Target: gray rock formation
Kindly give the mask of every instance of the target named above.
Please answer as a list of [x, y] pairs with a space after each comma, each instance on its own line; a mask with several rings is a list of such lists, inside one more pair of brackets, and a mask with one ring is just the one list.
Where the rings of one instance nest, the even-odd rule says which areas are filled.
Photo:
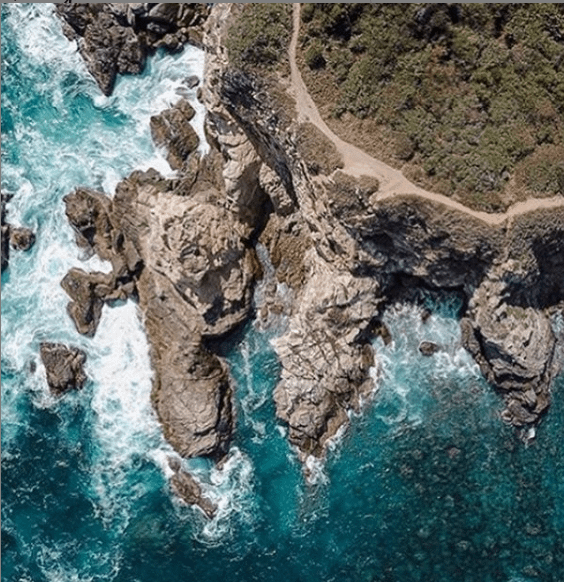
[[46, 370], [48, 384], [52, 392], [56, 395], [60, 395], [65, 392], [70, 390], [82, 388], [86, 380], [86, 376], [83, 369], [83, 366], [86, 360], [86, 356], [84, 352], [77, 348], [55, 343], [43, 342], [40, 347], [40, 356]]
[[369, 342], [372, 337], [364, 332], [369, 328], [380, 303], [377, 286], [372, 279], [359, 279], [345, 273], [339, 273], [311, 252], [311, 270], [296, 313], [290, 319], [288, 332], [272, 342], [282, 365], [281, 379], [274, 394], [278, 416], [288, 424], [290, 442], [297, 446], [302, 461], [310, 454], [322, 457], [327, 443], [340, 428], [348, 424], [348, 410], [360, 411], [361, 401], [366, 400], [375, 387], [369, 371], [374, 364], [374, 354]]
[[548, 316], [535, 308], [509, 304], [504, 300], [507, 296], [507, 283], [491, 275], [476, 291], [470, 303], [469, 318], [462, 321], [463, 339], [465, 345], [475, 358], [485, 376], [503, 395], [507, 407], [501, 416], [508, 422], [518, 427], [535, 423], [548, 408], [550, 401], [550, 385], [554, 371], [553, 362], [555, 339]]

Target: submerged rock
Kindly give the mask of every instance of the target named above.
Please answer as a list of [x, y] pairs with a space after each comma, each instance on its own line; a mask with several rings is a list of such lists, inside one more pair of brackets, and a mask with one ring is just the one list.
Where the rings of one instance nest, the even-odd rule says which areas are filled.
[[423, 356], [431, 356], [435, 353], [440, 349], [438, 345], [436, 343], [429, 341], [422, 341], [419, 346], [419, 350]]
[[210, 520], [216, 515], [218, 507], [213, 501], [203, 495], [202, 487], [194, 477], [189, 473], [183, 470], [178, 460], [171, 457], [169, 460], [169, 466], [174, 471], [174, 475], [170, 479], [171, 488], [185, 503], [199, 507]]
[[80, 349], [73, 347], [69, 347], [63, 344], [43, 342], [40, 347], [40, 356], [46, 370], [48, 384], [51, 390], [55, 395], [59, 395], [70, 390], [82, 388], [87, 378], [84, 372], [83, 366], [86, 360], [86, 354]]

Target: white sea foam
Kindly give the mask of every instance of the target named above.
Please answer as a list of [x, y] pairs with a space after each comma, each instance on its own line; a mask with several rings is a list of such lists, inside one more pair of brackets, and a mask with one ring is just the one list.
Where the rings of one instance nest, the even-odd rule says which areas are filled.
[[[435, 310], [424, 322], [422, 308], [412, 304], [397, 304], [389, 308], [384, 315], [384, 321], [392, 333], [392, 342], [386, 347], [381, 339], [375, 341], [376, 357], [380, 367], [379, 390], [376, 400], [375, 413], [382, 422], [398, 429], [405, 423], [416, 425], [424, 421], [424, 414], [422, 404], [428, 396], [428, 385], [438, 380], [457, 378], [464, 380], [471, 378], [477, 379], [481, 377], [478, 366], [461, 344], [459, 323], [454, 315], [458, 309], [454, 301], [435, 304], [431, 305]], [[419, 344], [423, 341], [431, 341], [439, 345], [439, 350], [431, 357], [425, 357], [419, 351]]]

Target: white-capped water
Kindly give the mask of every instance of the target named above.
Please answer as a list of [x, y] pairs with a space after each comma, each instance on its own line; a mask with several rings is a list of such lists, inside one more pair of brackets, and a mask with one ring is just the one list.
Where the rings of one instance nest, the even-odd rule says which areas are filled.
[[[392, 342], [386, 346], [380, 337], [374, 344], [378, 366], [378, 389], [375, 399], [374, 413], [383, 422], [393, 428], [401, 429], [404, 423], [417, 424], [425, 419], [425, 403], [433, 398], [433, 386], [440, 381], [477, 379], [481, 378], [480, 370], [470, 355], [461, 345], [461, 334], [458, 319], [454, 316], [455, 306], [447, 304], [430, 306], [436, 309], [429, 314], [420, 305], [399, 303], [387, 309], [382, 319], [391, 332]], [[424, 341], [429, 341], [438, 345], [438, 351], [431, 356], [425, 356], [419, 352], [419, 345]]]

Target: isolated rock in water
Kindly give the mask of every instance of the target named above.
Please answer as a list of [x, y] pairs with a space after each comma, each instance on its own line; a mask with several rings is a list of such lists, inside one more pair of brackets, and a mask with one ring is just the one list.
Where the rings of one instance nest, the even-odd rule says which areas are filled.
[[12, 194], [1, 192], [1, 267], [2, 273], [9, 265], [10, 246], [15, 250], [27, 251], [32, 247], [35, 241], [35, 235], [30, 229], [22, 227], [14, 227], [7, 222], [7, 210], [6, 205], [13, 196]]
[[428, 341], [422, 341], [419, 346], [419, 351], [425, 356], [431, 356], [435, 353], [440, 349], [438, 345], [432, 342]]
[[40, 355], [46, 370], [48, 384], [52, 392], [57, 395], [61, 394], [69, 390], [82, 388], [86, 380], [86, 376], [83, 369], [84, 362], [86, 361], [86, 354], [81, 350], [74, 347], [69, 347], [63, 344], [45, 342], [40, 345]]
[[89, 273], [77, 268], [73, 268], [65, 276], [61, 282], [61, 286], [71, 298], [67, 310], [79, 333], [89, 336], [94, 336], [100, 319], [105, 295], [113, 290], [113, 275], [98, 272]]
[[12, 247], [16, 250], [20, 250], [25, 251], [29, 250], [35, 242], [35, 235], [30, 229], [22, 227], [10, 227], [10, 243]]
[[174, 471], [174, 475], [170, 479], [171, 486], [174, 492], [186, 503], [190, 505], [195, 505], [200, 508], [210, 520], [214, 517], [218, 509], [216, 504], [208, 498], [204, 496], [200, 485], [194, 477], [182, 469], [180, 463], [175, 459], [171, 457], [169, 460], [169, 466]]
[[180, 169], [183, 165], [191, 153], [197, 149], [199, 142], [198, 135], [189, 122], [193, 117], [195, 113], [193, 109], [187, 100], [182, 99], [174, 106], [151, 118], [150, 123], [153, 140], [157, 146], [164, 146], [168, 151], [167, 159], [172, 169]]

